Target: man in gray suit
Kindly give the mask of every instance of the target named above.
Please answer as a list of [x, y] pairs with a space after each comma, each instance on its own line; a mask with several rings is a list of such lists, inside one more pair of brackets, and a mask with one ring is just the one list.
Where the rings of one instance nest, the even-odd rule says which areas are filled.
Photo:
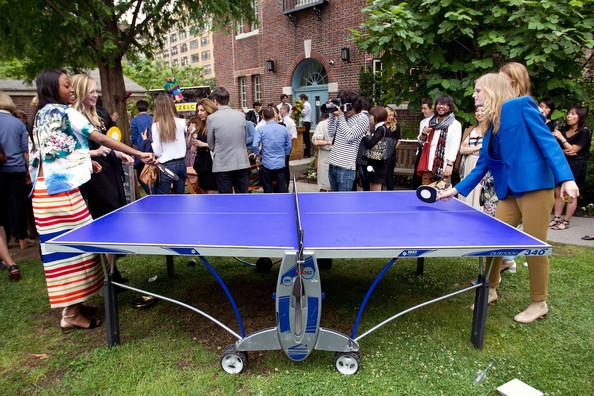
[[217, 186], [219, 193], [232, 193], [234, 189], [236, 193], [247, 193], [249, 182], [248, 178], [250, 165], [246, 147], [247, 136], [245, 115], [229, 107], [229, 93], [224, 87], [217, 87], [212, 94], [211, 99], [217, 104], [218, 110], [207, 117], [207, 139], [208, 145], [213, 154], [213, 163], [212, 170], [216, 177]]

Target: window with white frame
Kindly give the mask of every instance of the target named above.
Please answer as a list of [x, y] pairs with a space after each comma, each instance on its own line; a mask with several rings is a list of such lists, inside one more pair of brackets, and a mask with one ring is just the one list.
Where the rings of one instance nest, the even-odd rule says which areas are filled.
[[182, 66], [186, 66], [188, 63], [188, 58], [189, 57], [185, 56], [181, 59], [181, 64]]
[[206, 61], [210, 59], [210, 51], [204, 51], [201, 53], [201, 57], [202, 61]]
[[177, 35], [176, 33], [172, 33], [170, 36], [170, 42], [173, 43], [177, 41]]
[[186, 30], [180, 30], [179, 33], [179, 40], [185, 40], [187, 38], [187, 34]]
[[239, 88], [240, 106], [243, 108], [247, 108], [247, 81], [246, 77], [240, 77], [239, 80]]
[[172, 66], [178, 66], [179, 62], [178, 64], [178, 59], [173, 59], [172, 64]]
[[206, 64], [208, 65], [204, 65], [204, 75], [207, 76], [212, 74], [212, 68], [211, 64]]
[[190, 49], [198, 49], [199, 47], [199, 41], [197, 40], [193, 40], [191, 41], [190, 42]]
[[177, 46], [173, 46], [172, 48], [171, 46], [171, 55], [177, 55], [178, 53], [178, 48]]
[[187, 52], [188, 50], [187, 44], [186, 43], [182, 43], [180, 46], [180, 52], [183, 53]]
[[200, 41], [200, 45], [203, 46], [207, 46], [209, 43], [209, 37], [207, 36], [203, 36], [205, 37], [201, 37]]
[[259, 75], [254, 75], [252, 79], [253, 89], [253, 95], [254, 101], [256, 101], [260, 102], [261, 100], [261, 76]]
[[198, 63], [200, 59], [199, 55], [197, 54], [192, 54], [191, 57], [191, 63]]

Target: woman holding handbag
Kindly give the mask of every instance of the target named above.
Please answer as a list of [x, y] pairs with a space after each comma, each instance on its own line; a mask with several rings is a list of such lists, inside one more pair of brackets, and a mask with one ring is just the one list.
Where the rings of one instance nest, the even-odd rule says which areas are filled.
[[364, 136], [363, 141], [367, 149], [365, 150], [363, 156], [368, 160], [367, 173], [367, 178], [370, 184], [370, 191], [382, 191], [382, 186], [386, 180], [386, 161], [392, 155], [395, 148], [395, 140], [387, 136], [391, 134], [385, 124], [388, 114], [386, 108], [382, 106], [376, 106], [370, 109], [372, 128], [373, 132]]

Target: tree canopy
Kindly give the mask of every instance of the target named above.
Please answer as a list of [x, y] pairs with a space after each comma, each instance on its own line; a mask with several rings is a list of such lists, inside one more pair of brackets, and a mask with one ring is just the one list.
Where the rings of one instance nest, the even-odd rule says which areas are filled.
[[[134, 59], [140, 54], [150, 58], [156, 48], [162, 47], [167, 32], [176, 27], [190, 26], [199, 30], [214, 22], [215, 27], [223, 26], [232, 21], [243, 18], [250, 21], [254, 20], [251, 0], [36, 0], [0, 0], [0, 57], [22, 59], [27, 75], [32, 78], [43, 69], [55, 67], [69, 67], [75, 69], [98, 67], [100, 71], [104, 103], [110, 111], [125, 112], [125, 90], [121, 63], [123, 58]], [[127, 130], [127, 125], [121, 126]]]
[[168, 77], [175, 77], [181, 86], [185, 87], [196, 86], [209, 86], [213, 89], [214, 80], [204, 78], [204, 71], [202, 67], [185, 66], [181, 67], [174, 66], [170, 67], [166, 66], [162, 61], [143, 58], [132, 61], [124, 61], [123, 66], [124, 74], [148, 90], [151, 89], [162, 89]]
[[475, 79], [487, 72], [496, 70], [506, 62], [517, 61], [526, 65], [530, 72], [533, 84], [533, 95], [539, 98], [549, 96], [561, 107], [580, 102], [592, 101], [592, 74], [586, 71], [594, 69], [593, 55], [594, 41], [594, 0], [411, 0], [407, 2], [388, 0], [373, 0], [363, 11], [368, 17], [359, 29], [352, 31], [356, 41], [361, 48], [382, 60], [383, 70], [375, 82], [381, 86], [382, 102], [399, 102], [409, 100], [413, 107], [417, 107], [423, 97], [449, 93], [455, 100], [460, 118], [472, 120], [472, 105], [471, 96]]

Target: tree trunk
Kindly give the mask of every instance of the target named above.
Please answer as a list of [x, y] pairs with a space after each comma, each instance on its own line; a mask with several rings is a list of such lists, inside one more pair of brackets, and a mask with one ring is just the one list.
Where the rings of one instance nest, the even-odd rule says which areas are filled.
[[123, 70], [121, 62], [121, 57], [117, 57], [106, 61], [99, 60], [98, 65], [101, 82], [101, 94], [103, 105], [111, 115], [116, 112], [120, 115], [116, 123], [120, 129], [122, 134], [122, 142], [126, 144], [130, 145], [130, 140], [129, 123], [126, 105], [127, 94], [124, 79]]

